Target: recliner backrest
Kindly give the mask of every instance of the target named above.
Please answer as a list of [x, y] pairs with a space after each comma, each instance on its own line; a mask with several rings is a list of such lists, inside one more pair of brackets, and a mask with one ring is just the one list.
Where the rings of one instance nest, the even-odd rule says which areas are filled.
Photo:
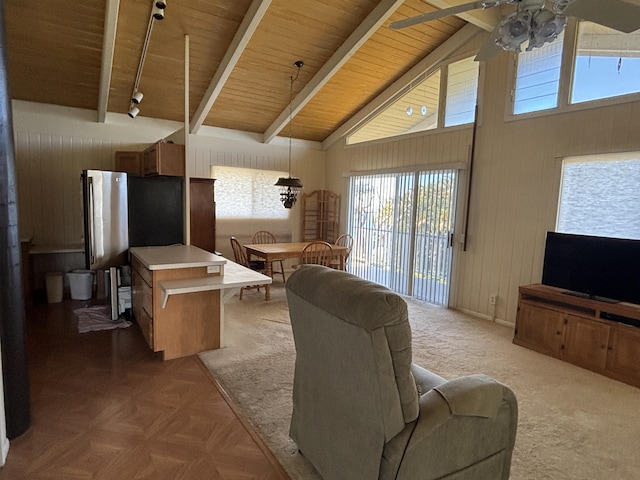
[[[377, 478], [383, 445], [418, 416], [418, 394], [411, 370], [411, 334], [406, 303], [402, 298], [385, 287], [364, 280], [345, 272], [316, 265], [305, 265], [291, 275], [286, 285], [291, 320], [297, 352], [294, 382], [294, 403], [290, 434], [304, 455], [311, 460], [325, 478]], [[332, 472], [332, 465], [344, 469], [346, 465], [354, 471]], [[349, 461], [339, 461], [342, 456], [349, 457]]]

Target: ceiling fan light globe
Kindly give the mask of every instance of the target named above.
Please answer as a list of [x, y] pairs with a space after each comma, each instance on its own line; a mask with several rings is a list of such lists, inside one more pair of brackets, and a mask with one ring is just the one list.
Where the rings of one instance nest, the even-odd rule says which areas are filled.
[[511, 38], [519, 38], [526, 35], [529, 30], [529, 26], [522, 21], [521, 19], [517, 19], [512, 22], [508, 25], [508, 33]]

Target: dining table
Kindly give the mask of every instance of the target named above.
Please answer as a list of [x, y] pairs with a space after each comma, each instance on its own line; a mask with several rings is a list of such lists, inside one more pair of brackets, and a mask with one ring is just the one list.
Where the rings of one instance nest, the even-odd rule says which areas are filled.
[[[244, 245], [248, 258], [254, 256], [265, 261], [265, 275], [272, 277], [272, 262], [277, 261], [300, 257], [303, 250], [309, 243], [313, 243], [313, 241], [305, 241], [301, 242], [289, 242], [262, 244], [248, 244]], [[331, 244], [333, 256], [339, 259], [339, 266], [343, 271], [345, 267], [345, 262], [348, 250], [345, 246]], [[266, 288], [265, 300], [270, 300], [270, 285], [267, 283]]]

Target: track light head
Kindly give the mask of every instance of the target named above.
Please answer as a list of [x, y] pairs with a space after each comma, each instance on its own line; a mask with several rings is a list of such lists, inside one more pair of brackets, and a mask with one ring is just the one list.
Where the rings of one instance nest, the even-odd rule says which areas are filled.
[[160, 9], [165, 9], [166, 7], [166, 0], [159, 0], [155, 1], [155, 6], [156, 6]]
[[134, 118], [138, 115], [140, 111], [138, 107], [132, 104], [128, 112], [128, 116], [132, 118]]
[[133, 95], [131, 99], [131, 100], [134, 104], [138, 104], [142, 101], [143, 97], [143, 93], [139, 91], [135, 91]]
[[164, 9], [160, 8], [155, 4], [154, 4], [152, 12], [152, 15], [155, 20], [160, 20], [164, 19]]

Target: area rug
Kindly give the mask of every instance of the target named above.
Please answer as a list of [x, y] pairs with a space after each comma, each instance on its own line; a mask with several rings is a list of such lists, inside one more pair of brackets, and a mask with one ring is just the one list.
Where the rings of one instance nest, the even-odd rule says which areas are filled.
[[[412, 299], [407, 299], [413, 336], [413, 361], [448, 379], [474, 373], [485, 373], [510, 386], [515, 392], [519, 405], [519, 423], [511, 473], [511, 480], [634, 480], [640, 478], [640, 389], [639, 389], [512, 344], [513, 329], [447, 309], [428, 305]], [[263, 295], [245, 295], [240, 302], [236, 296], [226, 305], [226, 348], [200, 354], [200, 358], [229, 394], [293, 479], [319, 479], [313, 468], [298, 452], [288, 433], [295, 352], [290, 325], [268, 320], [287, 313], [284, 288], [274, 283], [271, 301], [265, 303]]]
[[78, 317], [78, 329], [79, 333], [85, 333], [94, 331], [109, 330], [119, 328], [128, 328], [132, 323], [120, 317], [115, 321], [111, 319], [111, 310], [109, 305], [96, 305], [77, 309], [74, 310], [74, 314]]

